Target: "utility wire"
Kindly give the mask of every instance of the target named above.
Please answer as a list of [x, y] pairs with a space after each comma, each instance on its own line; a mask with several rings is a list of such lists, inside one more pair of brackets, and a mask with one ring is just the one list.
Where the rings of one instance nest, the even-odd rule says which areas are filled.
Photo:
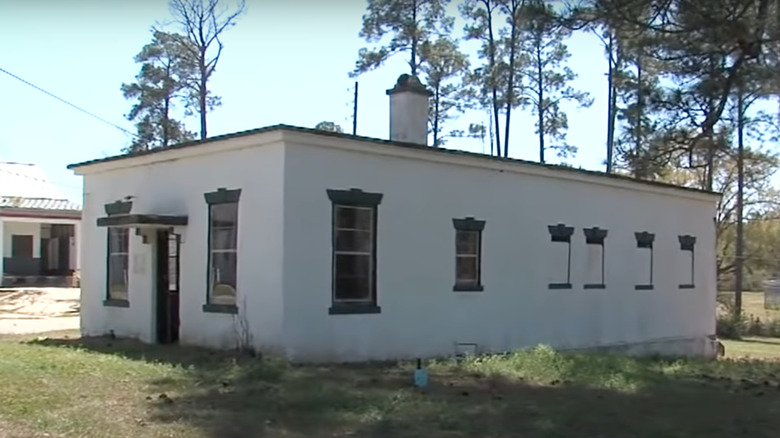
[[64, 99], [57, 96], [50, 92], [15, 75], [0, 67], [0, 72], [4, 73], [39, 91], [64, 103], [79, 111], [88, 115], [113, 127], [125, 133], [134, 137], [136, 136], [134, 133], [94, 114]]

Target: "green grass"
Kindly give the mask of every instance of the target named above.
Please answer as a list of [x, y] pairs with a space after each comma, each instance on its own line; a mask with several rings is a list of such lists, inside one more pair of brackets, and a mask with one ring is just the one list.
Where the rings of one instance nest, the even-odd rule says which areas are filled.
[[510, 355], [475, 358], [459, 364], [451, 360], [429, 363], [431, 386], [424, 392], [411, 387], [412, 363], [315, 366], [294, 366], [278, 359], [237, 356], [195, 348], [153, 346], [118, 340], [52, 337], [44, 339], [7, 338], [0, 340], [0, 436], [149, 437], [429, 437], [543, 437], [596, 436], [645, 437], [775, 437], [780, 406], [780, 361], [747, 359], [743, 356], [780, 357], [780, 341], [755, 339], [744, 342], [727, 342], [728, 359], [714, 361], [633, 359], [619, 356], [558, 353], [544, 346]]
[[[743, 292], [742, 298], [743, 312], [747, 315], [757, 317], [764, 321], [780, 319], [780, 310], [776, 309], [764, 309], [764, 292]], [[734, 292], [719, 292], [718, 295], [727, 299], [728, 301], [733, 302], [734, 298]], [[719, 305], [721, 313], [724, 310], [721, 305], [720, 307]]]

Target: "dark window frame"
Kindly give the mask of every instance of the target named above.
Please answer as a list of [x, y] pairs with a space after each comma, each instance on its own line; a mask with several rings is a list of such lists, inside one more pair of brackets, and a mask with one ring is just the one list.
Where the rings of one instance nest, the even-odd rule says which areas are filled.
[[635, 286], [635, 290], [654, 290], [654, 244], [655, 234], [644, 231], [641, 232], [635, 232], [635, 237], [637, 244], [637, 249], [649, 249], [650, 253], [649, 279], [649, 283], [637, 284]]
[[548, 283], [548, 289], [556, 290], [561, 289], [572, 289], [571, 278], [571, 238], [574, 231], [574, 227], [560, 223], [555, 225], [548, 225], [548, 231], [551, 238], [551, 242], [558, 243], [566, 243], [568, 252], [567, 265], [567, 281], [564, 283]]
[[604, 241], [608, 234], [608, 230], [597, 227], [590, 228], [584, 228], [583, 232], [585, 236], [586, 245], [597, 245], [601, 246], [601, 279], [600, 283], [587, 283], [583, 285], [583, 289], [605, 289], [605, 248]]
[[[103, 306], [129, 308], [129, 269], [130, 247], [130, 231], [128, 228], [108, 227], [106, 230], [107, 241], [106, 239], [106, 297], [103, 303]], [[123, 254], [125, 258], [124, 269], [127, 276], [125, 280], [125, 298], [116, 298], [112, 296], [111, 287], [111, 283], [112, 273], [111, 275], [112, 257]], [[124, 234], [126, 252], [120, 252], [112, 251], [112, 234], [118, 231]]]
[[691, 255], [690, 278], [690, 283], [685, 283], [678, 285], [679, 289], [695, 289], [695, 249], [696, 237], [691, 235], [679, 235], [678, 240], [680, 244], [680, 251], [690, 251]]
[[[329, 189], [325, 190], [331, 203], [331, 306], [327, 311], [332, 315], [359, 314], [376, 314], [381, 313], [381, 308], [378, 304], [377, 277], [377, 253], [378, 231], [378, 208], [383, 198], [383, 194], [365, 192], [360, 189], [352, 188], [348, 190]], [[369, 285], [369, 299], [365, 301], [346, 301], [337, 299], [336, 262], [337, 257], [336, 242], [337, 233], [336, 226], [336, 212], [339, 207], [344, 208], [359, 208], [370, 209], [372, 213], [371, 228], [371, 257], [369, 269], [370, 276]]]
[[[484, 286], [482, 282], [482, 258], [483, 252], [482, 248], [483, 242], [483, 233], [485, 225], [485, 221], [476, 219], [472, 217], [467, 217], [463, 218], [453, 218], [452, 220], [455, 231], [455, 283], [453, 287], [453, 292], [480, 292], [484, 291]], [[459, 257], [476, 257], [476, 282], [469, 284], [458, 283], [457, 261]], [[476, 254], [460, 255], [457, 249], [458, 235], [462, 232], [471, 232], [476, 233], [477, 243], [477, 250]]]
[[[11, 234], [11, 258], [23, 258], [30, 259], [34, 258], [35, 249], [34, 235], [30, 234]], [[29, 248], [29, 254], [23, 254], [21, 255], [16, 253], [18, 248], [17, 242], [25, 241], [25, 245], [23, 245], [24, 249]]]
[[207, 250], [206, 289], [206, 302], [202, 307], [203, 312], [212, 313], [238, 314], [238, 308], [237, 304], [238, 296], [238, 284], [236, 284], [235, 298], [236, 302], [233, 304], [220, 304], [212, 303], [212, 283], [211, 278], [213, 261], [212, 256], [212, 211], [214, 206], [228, 204], [236, 204], [235, 230], [236, 236], [236, 246], [233, 250], [235, 254], [235, 265], [236, 283], [238, 283], [238, 236], [240, 200], [242, 189], [232, 189], [220, 188], [214, 192], [204, 193], [204, 198], [207, 204], [208, 211], [207, 218]]

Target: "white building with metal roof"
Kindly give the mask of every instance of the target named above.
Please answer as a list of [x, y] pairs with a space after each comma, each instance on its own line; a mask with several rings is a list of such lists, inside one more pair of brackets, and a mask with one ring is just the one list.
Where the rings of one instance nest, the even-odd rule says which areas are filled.
[[84, 179], [83, 264], [80, 326], [84, 336], [111, 334], [160, 343], [176, 342], [220, 348], [246, 348], [280, 353], [293, 361], [360, 361], [445, 356], [460, 352], [502, 352], [543, 343], [559, 349], [608, 348], [634, 353], [711, 356], [715, 353], [716, 270], [714, 217], [720, 194], [607, 174], [426, 146], [428, 93], [412, 79], [403, 75], [390, 94], [390, 141], [279, 125], [139, 153], [94, 160], [69, 166]]
[[38, 166], [26, 163], [0, 162], [0, 248], [2, 252], [0, 259], [0, 286], [71, 286], [77, 283], [80, 265], [79, 260], [81, 207], [63, 197]]

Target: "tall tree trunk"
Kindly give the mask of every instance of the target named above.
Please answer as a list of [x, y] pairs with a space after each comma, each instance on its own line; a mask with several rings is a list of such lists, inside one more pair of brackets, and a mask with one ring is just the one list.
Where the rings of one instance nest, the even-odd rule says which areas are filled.
[[[411, 54], [410, 59], [411, 73], [412, 77], [417, 75], [417, 60], [416, 62], [417, 52], [418, 38], [417, 33], [415, 28], [415, 34], [412, 38], [411, 45]], [[417, 26], [417, 10], [418, 4], [416, 0], [412, 0], [412, 21], [416, 29]]]
[[737, 96], [738, 100], [737, 105], [738, 114], [737, 125], [738, 148], [737, 163], [738, 172], [737, 189], [737, 216], [736, 237], [735, 280], [735, 301], [734, 306], [735, 316], [740, 316], [742, 307], [743, 275], [744, 249], [743, 208], [744, 182], [744, 145], [743, 141], [744, 121], [744, 102], [743, 89], [740, 85], [737, 89]]
[[499, 118], [499, 107], [497, 91], [497, 85], [495, 79], [496, 57], [496, 53], [494, 34], [492, 26], [492, 19], [493, 9], [490, 5], [490, 0], [483, 0], [486, 7], [487, 17], [489, 61], [489, 71], [488, 81], [489, 79], [492, 95], [492, 101], [494, 121], [496, 152], [497, 157], [501, 155], [500, 129]]
[[635, 135], [634, 156], [634, 174], [635, 178], [647, 178], [644, 165], [642, 129], [643, 107], [644, 100], [642, 83], [643, 77], [643, 62], [642, 55], [638, 54], [636, 59], [637, 75], [637, 96], [635, 122], [634, 130]]
[[514, 12], [514, 8], [512, 8], [512, 20], [510, 40], [510, 49], [508, 71], [507, 94], [506, 92], [507, 100], [505, 110], [505, 124], [504, 147], [504, 157], [508, 157], [510, 126], [511, 112], [514, 99], [514, 81], [515, 71], [516, 41], [517, 37], [516, 33], [517, 29], [517, 24], [515, 21]]
[[208, 92], [207, 87], [207, 74], [206, 67], [204, 62], [205, 58], [205, 52], [201, 52], [200, 66], [199, 89], [198, 88], [199, 97], [200, 129], [200, 138], [204, 141], [207, 137], [207, 124], [206, 120], [207, 114], [207, 96]]
[[612, 173], [614, 146], [614, 139], [616, 107], [616, 91], [614, 85], [614, 73], [616, 66], [616, 56], [614, 56], [614, 35], [612, 30], [610, 30], [607, 49], [609, 53], [608, 62], [608, 94], [607, 123], [607, 154], [606, 173]]
[[170, 142], [170, 121], [169, 117], [170, 103], [170, 97], [166, 96], [164, 101], [164, 105], [162, 121], [162, 147], [167, 147]]
[[544, 101], [544, 90], [542, 56], [540, 44], [537, 44], [536, 51], [537, 76], [538, 98], [537, 110], [538, 116], [539, 154], [540, 152], [540, 163], [545, 163], [544, 123], [544, 114], [545, 110]]
[[440, 84], [437, 84], [435, 88], [434, 105], [433, 142], [433, 147], [438, 147], [439, 121], [439, 115], [440, 93]]
[[166, 71], [166, 77], [163, 83], [165, 91], [165, 98], [163, 103], [162, 126], [162, 147], [168, 147], [170, 140], [170, 123], [169, 118], [171, 95], [172, 95], [170, 82], [172, 82], [171, 77], [171, 67], [170, 62], [165, 65]]

